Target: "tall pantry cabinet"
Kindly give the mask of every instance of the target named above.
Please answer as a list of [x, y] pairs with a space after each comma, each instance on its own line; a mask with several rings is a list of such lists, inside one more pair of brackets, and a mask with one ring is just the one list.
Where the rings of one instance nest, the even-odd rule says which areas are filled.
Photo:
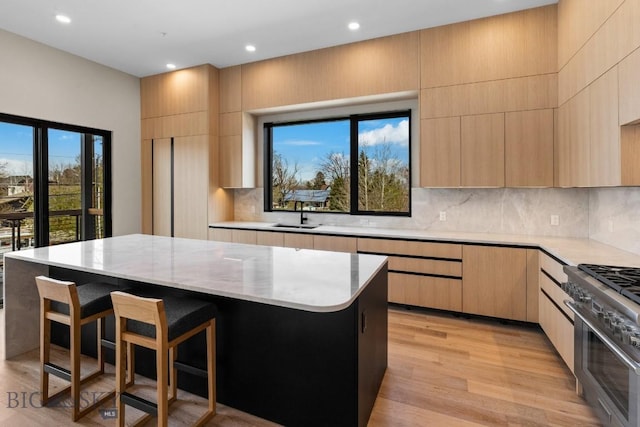
[[142, 227], [143, 233], [178, 237], [208, 239], [208, 223], [231, 218], [232, 195], [219, 188], [218, 175], [218, 70], [208, 64], [197, 67], [146, 77], [141, 80], [142, 153], [142, 183], [143, 187]]

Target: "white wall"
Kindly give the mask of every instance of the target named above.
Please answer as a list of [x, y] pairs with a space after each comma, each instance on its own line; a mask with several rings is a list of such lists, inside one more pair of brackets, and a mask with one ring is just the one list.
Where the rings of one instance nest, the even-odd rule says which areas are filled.
[[140, 94], [138, 78], [30, 40], [0, 29], [0, 51], [2, 55], [2, 65], [0, 69], [0, 112], [10, 114], [112, 131], [113, 235], [141, 232], [140, 113]]

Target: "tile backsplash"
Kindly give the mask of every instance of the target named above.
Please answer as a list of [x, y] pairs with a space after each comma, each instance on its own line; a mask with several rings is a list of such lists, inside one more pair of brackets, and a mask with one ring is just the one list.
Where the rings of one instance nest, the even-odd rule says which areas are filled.
[[[484, 232], [586, 238], [590, 238], [633, 253], [640, 254], [640, 187], [612, 187], [614, 188], [526, 189], [503, 188], [495, 189], [436, 189], [414, 188], [412, 192], [412, 214], [410, 218], [341, 215], [308, 213], [310, 223], [391, 228], [412, 228], [426, 230]], [[241, 221], [298, 222], [298, 213], [263, 212], [263, 188], [235, 190], [235, 219]], [[557, 215], [558, 225], [552, 225], [552, 217]], [[446, 220], [440, 221], [440, 212], [445, 212]]]
[[595, 188], [590, 190], [589, 205], [589, 234], [591, 238], [633, 253], [640, 254], [640, 187], [618, 187], [616, 188]]
[[[412, 193], [412, 214], [411, 218], [372, 216], [356, 216], [333, 214], [319, 214], [309, 213], [309, 222], [322, 224], [395, 228], [412, 228], [424, 230], [486, 232], [588, 238], [589, 228], [589, 189], [516, 189], [510, 188], [488, 189], [435, 189], [413, 188]], [[251, 189], [235, 190], [235, 220], [242, 221], [295, 222], [299, 219], [297, 213], [263, 212], [263, 189]], [[558, 225], [551, 225], [551, 215], [558, 216]], [[440, 221], [440, 212], [445, 212], [446, 220]]]

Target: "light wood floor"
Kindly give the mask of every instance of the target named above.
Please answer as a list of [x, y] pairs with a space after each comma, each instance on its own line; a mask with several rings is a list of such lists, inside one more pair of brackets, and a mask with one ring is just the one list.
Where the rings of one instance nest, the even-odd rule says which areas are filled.
[[[458, 318], [445, 314], [391, 308], [389, 312], [389, 366], [368, 426], [595, 426], [599, 424], [592, 411], [574, 391], [575, 383], [571, 374], [561, 361], [539, 328], [516, 325], [505, 325], [494, 321]], [[37, 408], [37, 393], [31, 406], [29, 398], [38, 388], [38, 353], [31, 352], [11, 361], [0, 361], [0, 425], [31, 426], [39, 425], [62, 426], [71, 424], [68, 408]], [[187, 425], [203, 411], [205, 400], [183, 392], [179, 398], [184, 400], [171, 406], [171, 425]], [[207, 425], [216, 426], [270, 426], [274, 424], [219, 404], [218, 415]], [[113, 420], [104, 420], [96, 410], [79, 421], [80, 426], [115, 425]], [[113, 375], [107, 375], [99, 382], [88, 386], [93, 391], [99, 391], [113, 384]], [[152, 383], [141, 381], [141, 392], [153, 393]], [[127, 409], [128, 420], [137, 415], [133, 409]]]

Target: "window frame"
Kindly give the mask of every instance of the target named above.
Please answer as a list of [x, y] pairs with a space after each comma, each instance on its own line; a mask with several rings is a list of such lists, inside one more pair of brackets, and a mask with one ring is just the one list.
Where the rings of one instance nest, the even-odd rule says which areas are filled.
[[[49, 201], [48, 185], [42, 185], [48, 182], [49, 173], [48, 168], [48, 133], [50, 129], [81, 133], [81, 161], [83, 189], [82, 201], [90, 200], [91, 188], [85, 185], [87, 180], [86, 171], [91, 162], [87, 163], [89, 155], [93, 153], [93, 147], [88, 151], [86, 146], [89, 142], [88, 134], [100, 136], [103, 138], [103, 168], [104, 190], [103, 207], [104, 237], [112, 237], [112, 160], [111, 156], [112, 138], [112, 132], [105, 130], [44, 120], [13, 115], [0, 112], [0, 122], [4, 122], [19, 125], [30, 126], [34, 129], [33, 150], [33, 175], [36, 191], [34, 195], [34, 235], [36, 247], [49, 246]], [[84, 220], [81, 235], [81, 240], [87, 240], [86, 234], [88, 221]]]
[[[412, 108], [401, 109], [381, 112], [360, 113], [334, 116], [321, 118], [302, 120], [268, 121], [263, 124], [264, 158], [264, 212], [295, 212], [295, 210], [273, 210], [272, 205], [273, 198], [272, 183], [273, 148], [273, 127], [317, 123], [325, 123], [339, 121], [349, 121], [350, 131], [349, 151], [350, 161], [350, 211], [336, 212], [321, 212], [326, 214], [372, 216], [403, 217], [411, 217], [412, 213], [412, 132], [411, 120], [412, 114]], [[368, 211], [360, 210], [358, 204], [358, 158], [359, 154], [358, 127], [359, 122], [380, 119], [392, 119], [395, 118], [407, 118], [409, 131], [407, 152], [408, 156], [407, 162], [408, 168], [408, 210], [403, 212], [385, 211]]]

